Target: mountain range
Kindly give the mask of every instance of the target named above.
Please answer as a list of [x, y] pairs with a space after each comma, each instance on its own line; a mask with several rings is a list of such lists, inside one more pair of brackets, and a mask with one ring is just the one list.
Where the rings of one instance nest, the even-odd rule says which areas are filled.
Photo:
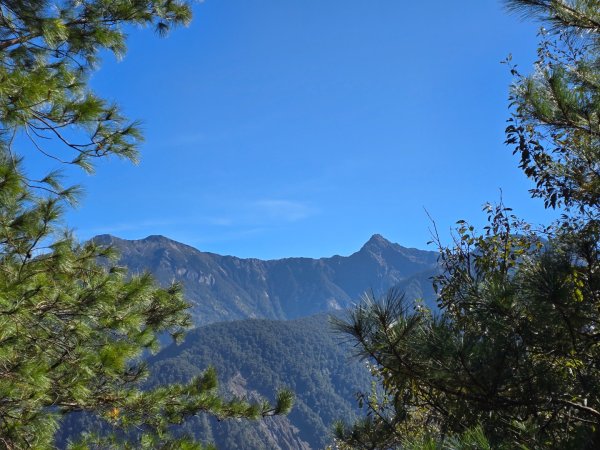
[[348, 256], [335, 256], [316, 259], [296, 257], [275, 260], [245, 259], [205, 252], [161, 236], [152, 236], [139, 240], [126, 240], [108, 235], [100, 235], [93, 239], [97, 242], [115, 247], [121, 254], [120, 263], [134, 273], [149, 271], [163, 286], [174, 280], [183, 283], [185, 296], [191, 305], [190, 311], [195, 325], [250, 318], [259, 318], [284, 320], [304, 317], [323, 312], [345, 309], [358, 302], [367, 290], [380, 295], [393, 286], [405, 292], [409, 300], [421, 298], [430, 306], [435, 306], [435, 296], [430, 279], [437, 271], [437, 252], [401, 247], [376, 234], [365, 243], [360, 250]]
[[[382, 294], [391, 287], [404, 291], [408, 301], [420, 299], [434, 309], [437, 303], [430, 277], [438, 273], [437, 253], [404, 247], [388, 241], [380, 235], [374, 235], [356, 252], [348, 256], [335, 256], [324, 258], [288, 258], [276, 260], [245, 259], [205, 252], [161, 236], [152, 236], [139, 240], [126, 240], [108, 235], [94, 237], [96, 242], [115, 247], [120, 253], [120, 263], [132, 273], [150, 272], [160, 284], [167, 285], [174, 281], [182, 283], [196, 329], [188, 332], [182, 345], [170, 345], [148, 360], [151, 376], [149, 385], [188, 381], [210, 366], [216, 367], [223, 394], [258, 400], [272, 397], [276, 390], [283, 387], [291, 389], [297, 398], [289, 416], [267, 418], [260, 421], [231, 420], [219, 421], [204, 415], [193, 417], [178, 428], [178, 432], [194, 436], [202, 442], [214, 442], [220, 450], [251, 449], [288, 450], [306, 450], [322, 448], [331, 442], [331, 428], [335, 420], [351, 421], [360, 414], [355, 394], [370, 391], [371, 377], [365, 365], [352, 356], [353, 348], [332, 331], [330, 315], [341, 316], [367, 292]], [[101, 421], [85, 414], [73, 414], [64, 421], [56, 441], [58, 448], [65, 448], [68, 440], [86, 430], [102, 428]]]

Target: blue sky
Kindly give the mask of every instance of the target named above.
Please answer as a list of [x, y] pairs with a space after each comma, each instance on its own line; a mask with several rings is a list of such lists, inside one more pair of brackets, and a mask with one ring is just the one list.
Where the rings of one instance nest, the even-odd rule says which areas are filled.
[[444, 238], [458, 218], [482, 225], [481, 205], [500, 197], [521, 216], [535, 223], [550, 221], [540, 201], [529, 199], [530, 182], [519, 172], [517, 158], [503, 145], [510, 74], [501, 62], [509, 53], [525, 72], [535, 56], [537, 25], [506, 14], [500, 1], [488, 0], [410, 2], [397, 0], [355, 1], [208, 0], [194, 5], [194, 20], [188, 28], [177, 29], [166, 39], [159, 38], [150, 30], [131, 30], [127, 56], [120, 62], [108, 55], [91, 81], [96, 92], [119, 103], [129, 117], [143, 120], [146, 139], [138, 167], [115, 159], [101, 164], [94, 176], [77, 176], [87, 193], [79, 208], [68, 213], [67, 222], [82, 240], [104, 232], [132, 240], [159, 233], [203, 250], [246, 257], [325, 256], [353, 253], [375, 232], [405, 246], [427, 248], [430, 224], [424, 208], [433, 216]]

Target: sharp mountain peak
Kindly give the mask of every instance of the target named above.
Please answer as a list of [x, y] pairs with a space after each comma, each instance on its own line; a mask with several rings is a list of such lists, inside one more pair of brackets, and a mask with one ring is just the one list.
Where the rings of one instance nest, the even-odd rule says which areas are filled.
[[393, 243], [384, 237], [380, 234], [373, 234], [367, 242], [363, 245], [362, 249], [373, 247], [385, 248], [394, 245], [399, 245]]

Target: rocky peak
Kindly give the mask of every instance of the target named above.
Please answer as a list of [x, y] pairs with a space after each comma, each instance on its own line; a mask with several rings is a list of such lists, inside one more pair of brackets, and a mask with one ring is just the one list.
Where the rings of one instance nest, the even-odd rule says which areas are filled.
[[162, 235], [150, 235], [145, 238], [141, 241], [156, 243], [172, 243], [176, 242]]
[[394, 244], [386, 239], [380, 234], [374, 234], [362, 247], [358, 253], [365, 253], [379, 254], [383, 251], [388, 250], [395, 247], [400, 247], [396, 244]]

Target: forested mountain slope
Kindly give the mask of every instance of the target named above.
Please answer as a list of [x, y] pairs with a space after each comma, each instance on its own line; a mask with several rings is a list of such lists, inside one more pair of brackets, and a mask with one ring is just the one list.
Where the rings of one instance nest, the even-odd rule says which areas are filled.
[[[193, 435], [205, 442], [214, 442], [220, 450], [239, 449], [303, 450], [323, 448], [331, 439], [331, 425], [337, 419], [351, 420], [356, 413], [356, 392], [369, 390], [371, 379], [364, 364], [352, 357], [352, 349], [343, 341], [343, 337], [333, 332], [326, 314], [288, 321], [253, 319], [225, 322], [203, 326], [188, 333], [183, 344], [170, 346], [148, 360], [152, 377], [147, 383], [152, 386], [188, 381], [210, 366], [215, 366], [224, 395], [233, 395], [252, 399], [271, 398], [278, 387], [289, 387], [296, 395], [295, 405], [288, 416], [268, 417], [259, 421], [237, 420], [218, 421], [208, 416], [201, 416], [190, 419], [179, 428], [179, 432]], [[64, 448], [69, 437], [73, 438], [86, 429], [100, 429], [98, 422], [89, 416], [74, 415], [66, 419], [57, 442], [60, 448]]]
[[357, 301], [364, 292], [370, 290], [380, 293], [395, 285], [405, 288], [410, 299], [421, 296], [432, 306], [435, 302], [429, 279], [436, 270], [437, 253], [404, 247], [390, 242], [376, 234], [358, 251], [349, 256], [336, 256], [318, 259], [304, 258], [288, 258], [277, 260], [244, 259], [204, 252], [161, 236], [151, 236], [141, 240], [128, 241], [107, 235], [95, 237], [96, 241], [116, 247], [121, 252], [121, 263], [134, 273], [149, 270], [162, 285], [177, 279], [183, 283], [187, 300], [192, 304], [191, 313], [196, 325], [228, 320], [250, 318], [293, 319], [321, 312], [343, 309]]
[[288, 417], [268, 418], [260, 422], [240, 421], [218, 421], [206, 418], [190, 420], [182, 429], [199, 437], [210, 437], [222, 449], [266, 448], [281, 449], [321, 448], [329, 441], [332, 422], [337, 419], [347, 419], [356, 412], [356, 393], [369, 387], [370, 380], [365, 365], [353, 358], [351, 349], [341, 341], [343, 337], [333, 332], [326, 314], [290, 321], [250, 320], [227, 322], [204, 326], [189, 333], [183, 344], [168, 347], [150, 361], [151, 372], [157, 375], [150, 382], [163, 384], [188, 380], [210, 364], [216, 368], [221, 381], [228, 391], [241, 395], [271, 396], [277, 387], [289, 387], [296, 395], [296, 403]]

